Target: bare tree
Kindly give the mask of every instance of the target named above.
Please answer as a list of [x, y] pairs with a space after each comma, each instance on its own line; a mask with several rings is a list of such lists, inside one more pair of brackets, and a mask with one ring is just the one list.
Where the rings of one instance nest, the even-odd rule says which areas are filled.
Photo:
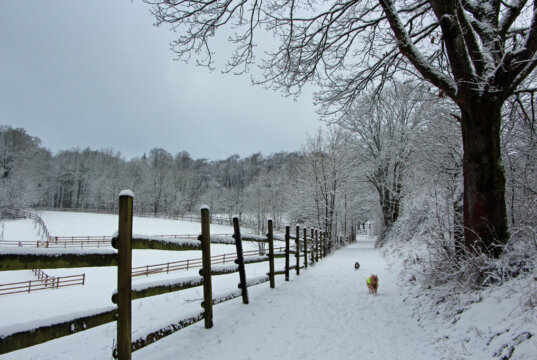
[[0, 126], [0, 217], [2, 211], [6, 208], [15, 208], [19, 209], [28, 206], [32, 206], [41, 201], [46, 202], [48, 188], [47, 184], [51, 181], [51, 175], [49, 169], [51, 155], [49, 151], [40, 147], [40, 140], [27, 134], [25, 130], [21, 128], [12, 128], [8, 126]]
[[415, 145], [412, 139], [417, 130], [424, 122], [425, 113], [424, 109], [425, 103], [420, 100], [420, 90], [407, 85], [397, 83], [392, 86], [383, 90], [377, 99], [371, 94], [359, 98], [346, 116], [337, 123], [351, 133], [354, 140], [353, 145], [356, 156], [357, 165], [361, 173], [377, 192], [382, 215], [384, 228], [389, 229], [399, 216], [405, 171], [413, 153]]
[[148, 159], [151, 169], [152, 186], [151, 191], [153, 198], [153, 211], [156, 215], [163, 207], [165, 208], [167, 204], [163, 204], [167, 201], [167, 196], [169, 192], [170, 172], [172, 168], [173, 158], [167, 151], [161, 148], [154, 148], [150, 150], [150, 154]]
[[271, 30], [280, 42], [261, 64], [265, 74], [259, 82], [272, 84], [290, 94], [298, 93], [304, 84], [313, 80], [322, 86], [316, 97], [327, 115], [348, 109], [359, 93], [371, 85], [379, 86], [395, 76], [424, 80], [439, 88], [439, 96], [448, 96], [458, 107], [463, 140], [464, 204], [465, 243], [468, 248], [497, 257], [509, 237], [505, 201], [505, 177], [502, 165], [500, 136], [501, 110], [505, 101], [533, 71], [537, 63], [537, 5], [526, 0], [403, 0], [396, 5], [394, 0], [341, 0], [337, 1], [285, 0], [216, 0], [187, 1], [179, 0], [145, 0], [151, 7], [158, 24], [168, 23], [181, 35], [171, 44], [179, 58], [187, 59], [192, 55], [199, 55], [197, 63], [210, 66], [214, 63], [209, 40], [222, 28], [233, 29], [230, 39], [235, 45], [235, 51], [228, 64], [227, 71], [244, 72], [254, 59], [257, 32]]
[[314, 137], [308, 139], [303, 161], [297, 165], [296, 188], [296, 206], [300, 206], [300, 211], [305, 218], [316, 219], [316, 223], [306, 224], [324, 229], [333, 236], [335, 235], [337, 222], [335, 218], [338, 203], [343, 202], [346, 186], [352, 176], [353, 161], [348, 150], [349, 142], [348, 134], [339, 127], [333, 126], [325, 131], [320, 129]]

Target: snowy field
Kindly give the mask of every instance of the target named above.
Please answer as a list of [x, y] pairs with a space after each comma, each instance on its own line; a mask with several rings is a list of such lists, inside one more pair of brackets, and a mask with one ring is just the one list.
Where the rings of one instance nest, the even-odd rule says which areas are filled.
[[[485, 299], [468, 306], [456, 320], [432, 313], [419, 296], [401, 280], [396, 258], [387, 263], [381, 253], [373, 248], [374, 238], [359, 235], [358, 242], [337, 251], [297, 276], [292, 273], [289, 283], [277, 276], [276, 289], [270, 289], [268, 282], [249, 289], [250, 305], [243, 305], [239, 298], [214, 306], [214, 328], [206, 330], [202, 321], [133, 353], [133, 359], [197, 359], [212, 360], [245, 359], [265, 360], [286, 359], [331, 360], [436, 359], [499, 359], [510, 353], [505, 359], [537, 359], [536, 327], [534, 313], [521, 311], [519, 294], [512, 289], [497, 289], [483, 295]], [[27, 294], [0, 296], [1, 327], [67, 313], [111, 305], [110, 296], [116, 285], [115, 268], [48, 270], [52, 275], [87, 273], [87, 285]], [[0, 359], [34, 360], [110, 359], [115, 335], [115, 322], [39, 345], [3, 355]], [[201, 309], [202, 287], [133, 301], [133, 338], [140, 333]], [[106, 235], [115, 231], [117, 217], [106, 215], [93, 215], [47, 212], [42, 215], [52, 235]], [[199, 233], [199, 224], [134, 218], [135, 232], [150, 234]], [[135, 251], [135, 263], [140, 264], [199, 257], [196, 252]], [[237, 288], [238, 273], [212, 278], [215, 295]], [[198, 275], [196, 270], [134, 279], [133, 283]], [[379, 275], [380, 283], [378, 296], [369, 295], [364, 279], [372, 273]], [[246, 265], [247, 278], [263, 275], [268, 269], [268, 263]], [[33, 228], [32, 222], [4, 225], [5, 235], [18, 226]], [[214, 245], [213, 255], [222, 252], [234, 252], [234, 246]], [[214, 226], [211, 233], [231, 233], [230, 227]], [[19, 271], [19, 277], [32, 276], [30, 271]], [[361, 267], [356, 271], [353, 264], [360, 261]], [[531, 334], [528, 339], [519, 336], [526, 332]], [[511, 353], [509, 347], [519, 341]], [[0, 272], [0, 284], [5, 273]], [[276, 269], [284, 267], [281, 261]]]
[[[2, 309], [0, 323], [2, 327], [63, 315], [74, 312], [111, 306], [111, 296], [117, 285], [117, 275], [115, 267], [93, 268], [45, 269], [46, 273], [51, 276], [86, 274], [86, 282], [84, 286], [75, 286], [52, 290], [48, 290], [0, 296], [0, 305]], [[141, 330], [169, 320], [171, 314], [178, 318], [187, 313], [200, 310], [200, 302], [203, 296], [202, 287], [169, 294], [137, 300], [133, 304], [133, 318], [134, 338], [137, 328]], [[117, 229], [117, 216], [111, 215], [56, 212], [43, 212], [39, 214], [44, 220], [51, 234], [55, 236], [111, 236]], [[200, 234], [200, 223], [135, 217], [133, 221], [133, 233], [151, 235]], [[133, 267], [165, 263], [181, 260], [201, 258], [201, 251], [175, 251], [133, 250]], [[32, 241], [41, 239], [41, 231], [31, 220], [2, 221], [3, 240]], [[91, 356], [85, 351], [76, 358], [100, 359], [109, 357], [111, 342], [115, 332], [115, 325], [110, 324], [94, 329], [95, 341], [92, 347], [101, 345], [103, 351]], [[188, 271], [180, 271], [133, 278], [133, 285], [141, 283], [169, 279], [198, 276], [199, 268]], [[47, 351], [43, 353], [39, 345], [30, 349], [0, 356], [1, 359], [14, 358], [27, 359], [34, 358], [33, 351], [41, 354], [35, 359], [57, 359], [56, 351]], [[215, 295], [237, 288], [238, 273], [216, 277], [213, 281], [213, 290]], [[0, 284], [38, 279], [30, 270], [0, 272]], [[263, 276], [268, 270], [268, 263], [247, 265], [248, 277]], [[212, 244], [211, 255], [216, 255], [236, 252], [235, 246]], [[211, 234], [231, 234], [233, 230], [230, 226], [211, 225]], [[258, 249], [257, 243], [244, 242], [244, 251]], [[70, 359], [77, 352], [71, 348], [67, 353]], [[282, 259], [276, 259], [277, 268], [283, 267]], [[74, 338], [57, 340], [71, 342]], [[85, 332], [91, 335], [91, 330]]]

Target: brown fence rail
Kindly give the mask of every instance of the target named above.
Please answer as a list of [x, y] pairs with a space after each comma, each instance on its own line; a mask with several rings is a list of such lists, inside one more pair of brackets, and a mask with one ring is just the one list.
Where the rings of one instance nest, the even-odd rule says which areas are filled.
[[0, 240], [0, 246], [36, 247], [45, 248], [84, 248], [93, 247], [91, 248], [111, 247], [110, 242], [112, 237], [94, 237], [94, 239], [90, 239], [93, 237], [81, 237], [77, 239], [77, 237], [70, 237], [68, 238], [62, 238], [65, 240], [40, 241], [42, 240], [34, 241], [28, 241], [6, 240]]
[[[132, 268], [132, 277], [143, 276], [147, 276], [155, 274], [168, 273], [183, 270], [189, 270], [203, 267], [202, 258], [197, 258], [195, 259], [189, 259], [159, 264], [141, 266]], [[237, 253], [228, 253], [212, 256], [211, 259], [211, 265], [225, 264], [230, 262], [234, 263], [237, 258]], [[251, 250], [249, 251], [244, 251], [243, 253], [245, 257], [249, 256], [260, 255], [260, 250]], [[278, 252], [276, 255], [285, 253], [285, 248], [282, 247], [274, 250]]]
[[50, 240], [51, 236], [46, 225], [43, 220], [39, 215], [29, 212], [21, 210], [14, 210], [6, 209], [4, 211], [15, 217], [20, 218], [31, 219], [35, 221], [40, 227], [43, 232], [43, 237], [48, 240]]
[[[36, 247], [51, 248], [92, 248], [111, 247], [111, 236], [53, 236], [48, 240], [27, 241], [9, 240], [4, 240], [0, 239], [0, 246]], [[170, 235], [152, 235], [152, 237], [174, 239], [196, 239], [199, 235], [189, 234], [172, 234]], [[230, 236], [233, 234], [219, 234], [216, 236]]]
[[[146, 212], [134, 211], [133, 215], [137, 217], [144, 217], [165, 219], [186, 221], [195, 222], [201, 222], [201, 218], [200, 215], [194, 214], [170, 214], [162, 213]], [[35, 211], [42, 211], [75, 212], [99, 214], [106, 214], [117, 215], [118, 209], [107, 210], [103, 209], [86, 209], [64, 208], [39, 208]], [[211, 215], [211, 223], [215, 224], [226, 225], [232, 225], [232, 219], [225, 216]]]
[[48, 276], [41, 279], [22, 282], [18, 282], [5, 284], [0, 284], [0, 295], [3, 295], [19, 293], [28, 293], [40, 290], [57, 289], [64, 287], [78, 285], [85, 285], [85, 273], [80, 275], [53, 277]]

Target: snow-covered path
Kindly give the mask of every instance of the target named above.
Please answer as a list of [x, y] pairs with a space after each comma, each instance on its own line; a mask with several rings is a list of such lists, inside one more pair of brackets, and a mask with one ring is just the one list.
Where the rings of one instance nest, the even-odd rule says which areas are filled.
[[[388, 271], [384, 259], [373, 247], [373, 238], [362, 237], [359, 242], [339, 250], [297, 277], [293, 275], [289, 283], [278, 282], [275, 290], [262, 285], [250, 289], [250, 305], [243, 305], [239, 299], [214, 307], [214, 328], [205, 330], [201, 322], [133, 354], [133, 359], [172, 359], [176, 358], [213, 360], [232, 359], [310, 359], [352, 360], [361, 359], [438, 359], [443, 357], [435, 351], [429, 337], [410, 316], [397, 284], [397, 276]], [[365, 285], [365, 278], [373, 273], [378, 274], [380, 281], [378, 296], [370, 295]], [[354, 270], [354, 264], [357, 260], [362, 265], [358, 271]]]

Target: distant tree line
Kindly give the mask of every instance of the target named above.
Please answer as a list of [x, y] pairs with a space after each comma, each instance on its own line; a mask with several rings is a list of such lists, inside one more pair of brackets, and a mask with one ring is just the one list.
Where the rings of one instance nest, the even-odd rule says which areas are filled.
[[212, 161], [205, 159], [193, 159], [186, 150], [173, 155], [161, 148], [155, 148], [140, 157], [127, 160], [111, 149], [97, 150], [76, 148], [60, 151], [54, 155], [41, 145], [41, 140], [30, 135], [23, 129], [1, 126], [0, 131], [0, 166], [2, 179], [0, 189], [0, 205], [2, 209], [11, 208], [41, 207], [71, 209], [99, 209], [112, 210], [117, 209], [117, 196], [121, 190], [127, 188], [135, 191], [137, 211], [160, 213], [183, 214], [197, 212], [201, 204], [208, 204], [214, 213], [233, 215], [247, 214], [261, 218], [271, 217], [280, 220], [289, 200], [284, 195], [289, 185], [289, 174], [293, 165], [298, 162], [302, 154], [279, 152], [266, 157], [258, 153], [245, 158], [233, 155], [224, 160]]
[[[267, 156], [257, 153], [244, 158], [234, 154], [223, 160], [193, 159], [186, 150], [173, 155], [161, 148], [155, 148], [139, 157], [127, 160], [111, 149], [98, 150], [73, 148], [53, 154], [41, 145], [41, 141], [19, 128], [0, 126], [0, 205], [1, 209], [35, 207], [117, 210], [117, 195], [125, 187], [134, 191], [137, 211], [176, 214], [196, 213], [200, 205], [208, 204], [214, 213], [230, 217], [238, 215], [259, 233], [264, 233], [267, 218], [273, 218], [276, 224], [298, 224], [325, 229], [334, 235], [348, 235], [367, 220], [372, 221], [382, 233], [379, 243], [383, 243], [388, 232], [398, 222], [417, 232], [415, 226], [428, 224], [428, 232], [446, 243], [447, 248], [457, 251], [463, 248], [463, 161], [460, 125], [455, 116], [457, 108], [425, 86], [408, 83], [394, 83], [378, 93], [372, 92], [358, 98], [348, 113], [338, 121], [323, 127], [315, 134], [309, 137], [299, 152], [280, 152]], [[537, 168], [536, 125], [532, 91], [521, 91], [509, 99], [503, 113], [502, 141], [504, 165], [507, 182], [506, 197], [510, 225], [514, 230], [526, 226], [537, 227]]]

